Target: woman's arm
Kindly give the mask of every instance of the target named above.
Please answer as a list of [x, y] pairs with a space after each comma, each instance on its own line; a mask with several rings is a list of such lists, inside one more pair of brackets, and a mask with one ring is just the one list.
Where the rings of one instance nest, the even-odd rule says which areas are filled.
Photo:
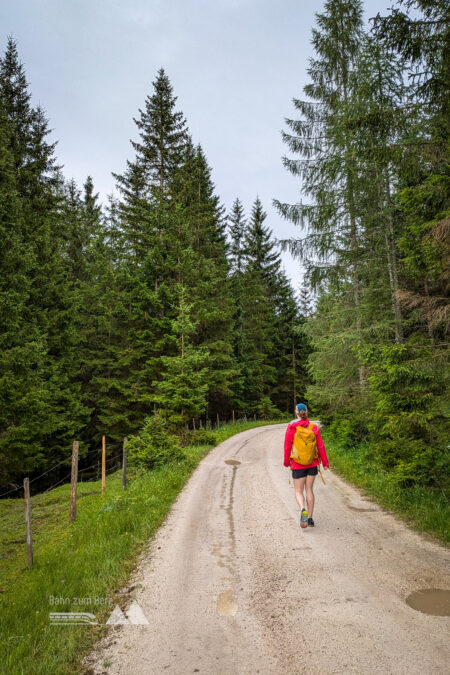
[[285, 436], [284, 449], [284, 466], [289, 468], [290, 464], [290, 457], [292, 446], [293, 441], [295, 434], [295, 427], [289, 424], [287, 428]]
[[316, 436], [317, 447], [318, 451], [319, 457], [324, 467], [325, 468], [329, 468], [329, 463], [326, 452], [324, 444], [320, 434], [319, 428], [314, 424], [313, 430]]

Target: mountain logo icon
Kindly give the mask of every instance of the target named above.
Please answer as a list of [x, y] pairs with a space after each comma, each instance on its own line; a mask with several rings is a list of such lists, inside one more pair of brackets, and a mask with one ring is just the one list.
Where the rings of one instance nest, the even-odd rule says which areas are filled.
[[149, 625], [149, 622], [139, 604], [134, 600], [125, 614], [117, 604], [108, 619], [105, 625]]

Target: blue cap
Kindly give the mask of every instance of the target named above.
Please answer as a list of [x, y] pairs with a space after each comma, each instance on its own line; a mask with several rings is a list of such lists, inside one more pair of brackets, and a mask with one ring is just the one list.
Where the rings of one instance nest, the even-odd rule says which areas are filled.
[[297, 411], [303, 410], [307, 410], [306, 405], [302, 403], [298, 403], [296, 407], [297, 407]]

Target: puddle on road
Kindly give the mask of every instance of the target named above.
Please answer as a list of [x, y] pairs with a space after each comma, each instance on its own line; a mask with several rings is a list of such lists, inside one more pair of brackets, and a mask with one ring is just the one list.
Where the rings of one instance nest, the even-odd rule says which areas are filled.
[[406, 603], [412, 608], [427, 614], [438, 616], [450, 616], [450, 590], [436, 589], [423, 589], [410, 594], [406, 599]]
[[224, 616], [235, 616], [238, 608], [238, 606], [233, 597], [233, 592], [231, 589], [226, 591], [222, 592], [218, 595], [216, 608], [219, 615]]
[[212, 555], [218, 558], [216, 564], [220, 567], [228, 569], [232, 573], [234, 572], [233, 567], [233, 559], [228, 555], [222, 553], [222, 547], [219, 543], [213, 546]]
[[231, 459], [227, 459], [229, 460], [225, 460], [225, 463], [229, 465], [236, 466], [241, 464], [241, 462], [237, 460]]

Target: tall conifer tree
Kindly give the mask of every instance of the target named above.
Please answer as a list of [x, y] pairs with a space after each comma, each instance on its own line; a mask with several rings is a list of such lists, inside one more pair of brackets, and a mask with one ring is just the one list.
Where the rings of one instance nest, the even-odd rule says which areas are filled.
[[[150, 412], [152, 405], [153, 382], [159, 373], [159, 358], [164, 352], [170, 328], [170, 314], [167, 310], [173, 300], [170, 289], [171, 283], [167, 276], [167, 234], [171, 227], [170, 198], [171, 180], [182, 162], [187, 140], [186, 124], [182, 113], [175, 110], [176, 99], [167, 75], [161, 69], [153, 85], [153, 93], [146, 98], [144, 107], [135, 121], [139, 132], [139, 140], [132, 142], [136, 157], [127, 163], [125, 174], [114, 174], [122, 198], [111, 212], [111, 225], [114, 232], [117, 298], [114, 309], [114, 331], [117, 337], [115, 372], [116, 391], [115, 410], [117, 432], [123, 435], [138, 428], [144, 414]], [[124, 337], [120, 347], [120, 336]]]
[[232, 209], [228, 217], [228, 228], [230, 240], [229, 255], [231, 273], [240, 275], [242, 273], [244, 257], [245, 253], [244, 242], [246, 227], [246, 221], [243, 206], [239, 198], [236, 198], [232, 205]]
[[[232, 347], [232, 305], [225, 227], [224, 210], [217, 195], [211, 177], [211, 170], [201, 146], [190, 146], [185, 155], [185, 161], [175, 177], [172, 201], [172, 211], [178, 225], [171, 246], [173, 250], [179, 250], [178, 257], [184, 264], [183, 281], [192, 306], [192, 318], [197, 328], [191, 339], [196, 346], [206, 348], [209, 356], [205, 364], [208, 387], [208, 415], [226, 415], [229, 409], [232, 389], [237, 374]], [[181, 237], [181, 232], [185, 233], [186, 245]]]
[[[34, 425], [26, 420], [30, 412], [22, 408], [22, 418], [16, 417], [16, 423], [27, 429], [34, 439], [32, 448], [27, 454], [34, 456], [25, 467], [28, 471], [49, 458], [53, 460], [70, 455], [71, 442], [85, 421], [87, 412], [81, 402], [80, 389], [76, 381], [76, 352], [79, 341], [73, 322], [75, 293], [65, 271], [65, 251], [66, 231], [60, 217], [61, 189], [54, 153], [55, 144], [48, 142], [48, 123], [41, 107], [33, 108], [26, 78], [14, 41], [9, 39], [6, 51], [0, 62], [0, 99], [5, 121], [3, 141], [10, 156], [13, 182], [16, 196], [20, 203], [20, 218], [16, 220], [17, 234], [29, 258], [21, 268], [28, 281], [23, 285], [27, 293], [22, 315], [34, 327], [35, 335], [37, 381], [46, 382], [41, 388], [41, 400], [46, 408], [46, 417]], [[22, 350], [29, 340], [23, 335], [24, 342], [19, 345]]]

